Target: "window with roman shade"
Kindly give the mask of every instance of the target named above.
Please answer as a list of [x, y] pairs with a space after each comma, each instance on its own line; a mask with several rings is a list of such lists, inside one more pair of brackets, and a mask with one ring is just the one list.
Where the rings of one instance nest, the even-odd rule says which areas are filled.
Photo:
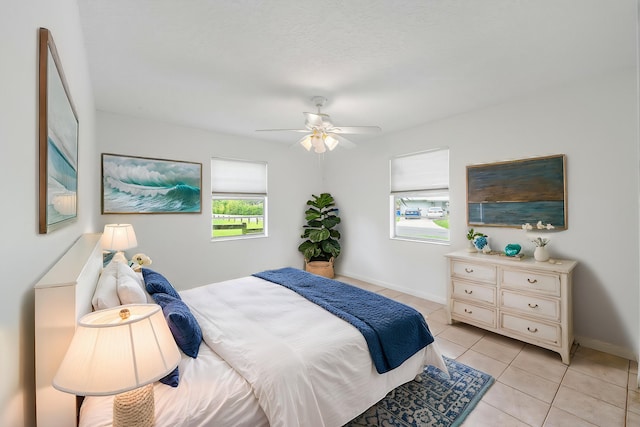
[[267, 236], [267, 162], [261, 162], [220, 158], [211, 158], [212, 217], [212, 239], [234, 239]]
[[436, 242], [441, 243], [449, 242], [449, 150], [445, 148], [394, 157], [390, 161], [390, 193], [391, 219], [390, 236], [397, 239]]

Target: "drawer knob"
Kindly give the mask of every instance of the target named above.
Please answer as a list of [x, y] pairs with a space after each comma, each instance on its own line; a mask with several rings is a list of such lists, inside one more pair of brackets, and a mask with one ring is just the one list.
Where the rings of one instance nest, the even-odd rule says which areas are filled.
[[536, 328], [532, 329], [529, 327], [527, 327], [527, 330], [530, 332], [535, 333], [539, 330]]
[[471, 294], [473, 293], [473, 290], [469, 290], [465, 289], [465, 293], [470, 295]]
[[537, 283], [537, 279], [533, 279], [533, 280], [528, 278], [527, 280], [530, 284], [534, 284]]
[[465, 313], [472, 314], [472, 310], [468, 310], [466, 307], [464, 310]]
[[466, 267], [465, 270], [465, 272], [470, 273], [472, 273], [474, 270], [471, 268]]
[[533, 309], [538, 308], [538, 304], [533, 304], [529, 303], [528, 306]]

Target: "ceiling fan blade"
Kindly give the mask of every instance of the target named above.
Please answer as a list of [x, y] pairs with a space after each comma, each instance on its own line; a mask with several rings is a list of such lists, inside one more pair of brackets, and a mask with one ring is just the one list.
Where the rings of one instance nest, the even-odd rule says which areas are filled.
[[331, 129], [331, 133], [332, 132], [343, 134], [372, 134], [381, 132], [383, 130], [377, 126], [336, 126]]
[[334, 133], [330, 133], [329, 135], [330, 135], [338, 140], [339, 142], [338, 146], [342, 148], [351, 149], [356, 148], [356, 144], [344, 137], [338, 134]]
[[265, 132], [276, 131], [295, 132], [302, 132], [306, 133], [309, 132], [309, 129], [259, 129], [255, 131], [258, 132]]

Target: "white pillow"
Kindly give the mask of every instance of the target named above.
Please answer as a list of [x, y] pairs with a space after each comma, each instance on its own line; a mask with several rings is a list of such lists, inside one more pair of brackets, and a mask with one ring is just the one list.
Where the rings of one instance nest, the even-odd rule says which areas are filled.
[[100, 275], [92, 300], [92, 305], [94, 310], [98, 310], [115, 307], [121, 305], [117, 290], [117, 266], [119, 263], [110, 262]]
[[122, 304], [144, 304], [153, 299], [148, 295], [144, 287], [144, 283], [141, 275], [133, 271], [132, 268], [125, 264], [121, 263], [117, 263], [117, 294]]

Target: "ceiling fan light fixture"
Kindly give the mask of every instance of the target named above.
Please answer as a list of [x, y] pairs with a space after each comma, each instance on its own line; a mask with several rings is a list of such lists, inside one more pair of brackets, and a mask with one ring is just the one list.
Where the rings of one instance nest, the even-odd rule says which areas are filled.
[[329, 115], [321, 112], [321, 108], [325, 105], [327, 99], [321, 96], [315, 96], [310, 99], [317, 108], [317, 112], [313, 113], [309, 112], [302, 112], [306, 119], [303, 129], [261, 129], [257, 131], [277, 131], [300, 132], [307, 134], [298, 141], [308, 152], [313, 148], [315, 153], [324, 153], [328, 150], [333, 151], [338, 145], [349, 147], [355, 145], [341, 134], [375, 133], [380, 132], [381, 128], [377, 126], [334, 126]]
[[304, 137], [299, 141], [302, 146], [309, 152], [312, 147], [312, 135], [307, 135]]
[[324, 153], [326, 150], [325, 144], [320, 136], [314, 133], [311, 137], [312, 144], [316, 153]]
[[335, 136], [329, 133], [330, 134], [324, 134], [323, 136], [324, 142], [328, 149], [331, 151], [338, 145], [339, 141]]

